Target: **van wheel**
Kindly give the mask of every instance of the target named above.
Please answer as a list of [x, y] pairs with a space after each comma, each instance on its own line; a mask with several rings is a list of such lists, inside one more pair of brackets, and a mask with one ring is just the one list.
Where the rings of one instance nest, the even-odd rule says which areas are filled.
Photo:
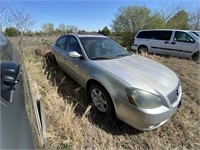
[[138, 53], [142, 54], [141, 53], [143, 52], [148, 53], [148, 49], [147, 46], [139, 46], [138, 49]]
[[192, 59], [195, 61], [198, 61], [200, 56], [199, 52], [200, 51], [196, 52], [192, 55]]

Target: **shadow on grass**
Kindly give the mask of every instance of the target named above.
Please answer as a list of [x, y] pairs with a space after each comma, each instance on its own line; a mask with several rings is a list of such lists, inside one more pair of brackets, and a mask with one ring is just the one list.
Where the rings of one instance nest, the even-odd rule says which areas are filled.
[[95, 124], [96, 125], [100, 128], [111, 134], [115, 135], [132, 134], [130, 135], [140, 134], [141, 132], [127, 125], [114, 117], [111, 117], [104, 115], [96, 110], [96, 109], [87, 99], [86, 93], [84, 89], [79, 86], [74, 80], [65, 73], [56, 65], [48, 64], [47, 66], [46, 61], [43, 65], [44, 73], [51, 84], [57, 87], [57, 92], [66, 102], [72, 104], [77, 107], [75, 107], [74, 111], [77, 116], [82, 117], [87, 110], [88, 106], [91, 105], [91, 109], [87, 112], [87, 117], [90, 122]]

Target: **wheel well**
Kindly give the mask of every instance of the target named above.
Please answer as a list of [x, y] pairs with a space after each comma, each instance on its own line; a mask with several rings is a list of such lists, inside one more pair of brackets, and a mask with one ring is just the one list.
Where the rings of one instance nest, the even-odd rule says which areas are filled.
[[113, 101], [107, 89], [99, 82], [93, 79], [91, 79], [87, 82], [86, 89], [87, 97], [89, 97], [89, 87], [93, 84], [98, 84], [99, 85], [106, 90], [107, 93], [112, 101], [114, 107], [114, 105]]
[[197, 53], [200, 53], [200, 51], [195, 51], [192, 55], [192, 56]]
[[55, 66], [57, 65], [57, 61], [53, 53], [51, 52], [49, 52], [45, 54], [44, 58], [45, 58], [47, 63]]
[[139, 47], [148, 47], [146, 45], [142, 44], [142, 45], [137, 46]]
[[149, 48], [145, 45], [139, 45], [137, 48], [138, 51], [138, 48], [142, 47], [146, 47], [147, 49]]
[[192, 54], [192, 58], [194, 61], [198, 61], [199, 60], [199, 56], [196, 57], [198, 58], [195, 58], [195, 55], [200, 55], [200, 51], [197, 51]]
[[90, 79], [87, 83], [86, 88], [87, 96], [90, 96], [88, 95], [89, 89], [89, 87], [93, 84], [97, 84], [101, 86], [102, 87], [107, 91], [105, 87], [100, 83], [97, 81], [93, 79]]

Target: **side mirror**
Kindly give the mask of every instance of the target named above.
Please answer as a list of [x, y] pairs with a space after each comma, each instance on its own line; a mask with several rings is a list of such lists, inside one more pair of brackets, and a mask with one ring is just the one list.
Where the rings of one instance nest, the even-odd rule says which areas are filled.
[[188, 40], [190, 41], [188, 42], [192, 43], [196, 43], [195, 42], [192, 38]]
[[68, 56], [74, 58], [79, 58], [83, 56], [81, 55], [75, 51], [70, 51], [69, 53], [68, 51]]
[[2, 83], [7, 86], [12, 87], [17, 83], [17, 77], [19, 73], [20, 67], [20, 65], [12, 61], [9, 61], [1, 63], [0, 67], [1, 69], [1, 83]]

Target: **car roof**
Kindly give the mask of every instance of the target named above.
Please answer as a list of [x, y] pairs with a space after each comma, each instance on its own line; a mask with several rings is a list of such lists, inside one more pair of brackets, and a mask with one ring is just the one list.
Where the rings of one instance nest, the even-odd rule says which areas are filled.
[[82, 33], [72, 34], [70, 35], [74, 35], [80, 38], [81, 37], [101, 37], [108, 38], [108, 37], [98, 33], [96, 33], [90, 32], [92, 33], [88, 32], [84, 32]]

